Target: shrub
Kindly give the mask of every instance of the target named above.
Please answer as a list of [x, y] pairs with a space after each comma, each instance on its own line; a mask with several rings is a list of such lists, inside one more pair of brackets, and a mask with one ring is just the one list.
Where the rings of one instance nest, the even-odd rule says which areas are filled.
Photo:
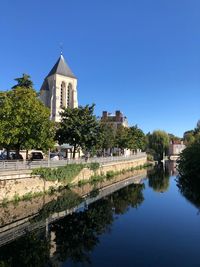
[[112, 178], [116, 175], [114, 171], [108, 171], [106, 174], [106, 178], [108, 179]]
[[103, 181], [105, 177], [105, 176], [98, 175], [95, 175], [91, 176], [91, 177], [89, 181], [91, 184], [95, 184], [100, 181]]
[[8, 203], [8, 198], [5, 197], [2, 202], [1, 205], [3, 208], [7, 207]]
[[13, 198], [13, 201], [16, 205], [20, 200], [19, 194], [16, 193]]
[[41, 178], [43, 178], [48, 181], [53, 181], [57, 180], [60, 181], [64, 181], [71, 182], [71, 180], [77, 176], [84, 167], [84, 164], [69, 164], [65, 166], [61, 166], [53, 169], [49, 168], [39, 168], [35, 169], [32, 171], [32, 175], [40, 175]]

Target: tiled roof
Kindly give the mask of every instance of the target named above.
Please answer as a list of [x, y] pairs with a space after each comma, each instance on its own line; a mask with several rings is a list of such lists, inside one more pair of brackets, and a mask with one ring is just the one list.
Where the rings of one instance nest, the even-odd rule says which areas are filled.
[[61, 55], [56, 63], [47, 76], [48, 77], [55, 74], [59, 74], [67, 77], [76, 78], [75, 75], [74, 75], [65, 61], [64, 57], [62, 56], [64, 55]]

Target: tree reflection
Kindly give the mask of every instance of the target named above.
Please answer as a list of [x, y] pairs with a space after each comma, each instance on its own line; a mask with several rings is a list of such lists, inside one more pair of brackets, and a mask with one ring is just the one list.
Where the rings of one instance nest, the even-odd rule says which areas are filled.
[[198, 179], [194, 176], [190, 177], [186, 176], [179, 176], [177, 180], [177, 186], [178, 186], [180, 191], [182, 195], [198, 208], [200, 211], [200, 180]]
[[127, 210], [130, 205], [132, 208], [136, 208], [142, 203], [144, 199], [142, 191], [144, 188], [144, 184], [138, 185], [137, 186], [133, 184], [120, 190], [114, 194], [113, 194], [112, 198], [113, 202], [113, 205], [115, 209], [115, 213], [118, 214], [124, 214]]
[[148, 171], [148, 175], [149, 181], [148, 179], [149, 187], [152, 187], [154, 191], [159, 192], [164, 192], [168, 190], [169, 186], [169, 179], [170, 175], [168, 170], [166, 166], [162, 166], [164, 165], [161, 163], [157, 165], [156, 165], [153, 170]]
[[[86, 209], [72, 214], [51, 224], [49, 228], [49, 235], [46, 235], [45, 231], [37, 231], [19, 239], [1, 248], [0, 249], [0, 267], [18, 267], [29, 266], [27, 267], [38, 266], [59, 266], [59, 264], [63, 262], [84, 263], [91, 263], [90, 254], [100, 241], [100, 236], [105, 233], [109, 233], [112, 225], [116, 218], [115, 214], [123, 214], [127, 211], [129, 207], [136, 208], [144, 201], [143, 194], [144, 185], [130, 185], [89, 205]], [[61, 200], [65, 201], [65, 198], [60, 197], [56, 206], [54, 202], [52, 202], [52, 206], [47, 205], [46, 208], [41, 210], [41, 214], [37, 218], [43, 221], [46, 216], [53, 211], [57, 210], [61, 210], [61, 207], [70, 207], [73, 202], [75, 203], [80, 202], [73, 193], [69, 202], [64, 202], [62, 206]]]
[[50, 245], [48, 240], [45, 235], [45, 231], [41, 232], [42, 231], [36, 231], [34, 232], [29, 234], [5, 246], [0, 248], [0, 267], [35, 267], [44, 267], [47, 262], [49, 258]]
[[70, 209], [76, 206], [81, 203], [82, 200], [80, 196], [74, 192], [69, 189], [66, 189], [62, 191], [62, 195], [58, 196], [57, 199], [55, 199], [50, 202], [49, 202], [43, 206], [38, 215], [32, 219], [31, 218], [31, 222], [41, 221], [49, 217], [51, 214], [59, 212]]
[[115, 218], [115, 214], [122, 214], [126, 212], [129, 206], [136, 208], [141, 204], [144, 199], [143, 196], [142, 191], [144, 187], [143, 185], [131, 185], [118, 191], [113, 194], [102, 199], [90, 205], [89, 205], [88, 209], [83, 212], [75, 213], [52, 225], [51, 230], [56, 233], [57, 257], [59, 261], [64, 261], [69, 260], [73, 262], [84, 262], [91, 263], [90, 257], [90, 253], [99, 242], [99, 236], [104, 233], [110, 231], [113, 222]]
[[107, 230], [109, 226], [113, 221], [112, 209], [108, 200], [107, 199], [103, 199], [96, 203], [92, 204], [89, 209], [83, 212], [75, 213], [71, 215], [66, 217], [58, 222], [52, 225], [51, 230], [56, 233], [56, 241], [58, 257], [58, 261], [65, 261], [67, 258], [74, 262], [90, 262], [90, 258], [88, 253], [96, 246], [99, 241], [98, 236]]

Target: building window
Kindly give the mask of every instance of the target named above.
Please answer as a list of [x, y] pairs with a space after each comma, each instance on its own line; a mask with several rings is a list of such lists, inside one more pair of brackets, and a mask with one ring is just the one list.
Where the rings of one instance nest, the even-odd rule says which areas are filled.
[[72, 104], [72, 84], [70, 83], [68, 84], [67, 97], [67, 107], [73, 107], [71, 106]]
[[60, 107], [66, 107], [66, 86], [64, 82], [61, 83], [60, 96]]

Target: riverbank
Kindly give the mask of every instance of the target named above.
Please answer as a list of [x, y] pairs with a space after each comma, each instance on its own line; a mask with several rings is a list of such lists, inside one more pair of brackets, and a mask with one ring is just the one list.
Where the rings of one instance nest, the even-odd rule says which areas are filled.
[[60, 188], [77, 184], [84, 183], [95, 177], [105, 176], [112, 173], [112, 177], [116, 174], [120, 175], [126, 172], [130, 172], [134, 170], [134, 168], [140, 168], [140, 166], [144, 166], [147, 162], [146, 156], [143, 157], [120, 162], [114, 162], [104, 165], [100, 165], [98, 169], [93, 170], [84, 166], [80, 171], [70, 182], [66, 180], [60, 181], [55, 177], [54, 181], [49, 181], [45, 179], [38, 175], [33, 175], [31, 170], [20, 171], [16, 171], [2, 172], [0, 179], [0, 203], [5, 203], [9, 201], [16, 201], [22, 199], [26, 199], [37, 196], [42, 195], [53, 190], [57, 190]]

